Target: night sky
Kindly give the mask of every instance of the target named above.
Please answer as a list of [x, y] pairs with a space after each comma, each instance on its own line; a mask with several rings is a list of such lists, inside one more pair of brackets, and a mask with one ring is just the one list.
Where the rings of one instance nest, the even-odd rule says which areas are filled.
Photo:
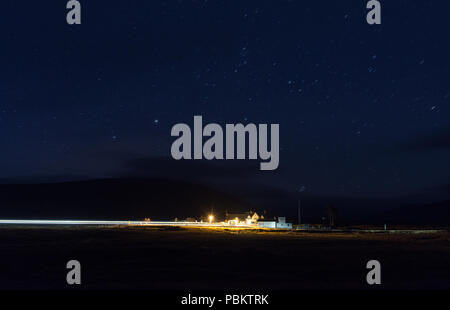
[[[421, 196], [430, 201], [450, 198], [450, 6], [443, 1], [382, 1], [382, 24], [370, 26], [366, 22], [366, 1], [206, 1], [136, 1], [82, 1], [82, 24], [70, 26], [66, 23], [66, 1], [11, 1], [1, 3], [0, 31], [3, 42], [0, 49], [0, 183], [50, 182], [131, 176], [179, 178], [199, 178], [208, 183], [218, 182], [242, 186], [251, 184], [269, 186], [289, 192], [313, 195], [380, 198]], [[171, 126], [182, 122], [192, 125], [194, 115], [202, 115], [205, 123], [280, 123], [280, 167], [274, 171], [259, 171], [259, 161], [180, 163], [170, 158], [170, 147], [175, 138], [170, 136]]]

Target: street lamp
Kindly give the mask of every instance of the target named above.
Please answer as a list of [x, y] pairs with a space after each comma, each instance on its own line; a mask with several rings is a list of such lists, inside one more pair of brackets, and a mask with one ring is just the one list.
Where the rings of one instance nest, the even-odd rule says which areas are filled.
[[213, 223], [214, 217], [213, 215], [209, 215], [208, 220], [209, 218], [209, 222], [211, 225], [212, 221]]

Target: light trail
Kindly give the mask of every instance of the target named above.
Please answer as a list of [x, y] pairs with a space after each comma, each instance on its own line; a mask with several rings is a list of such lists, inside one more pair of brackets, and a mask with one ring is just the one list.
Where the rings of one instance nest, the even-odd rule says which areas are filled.
[[0, 224], [25, 225], [95, 225], [118, 226], [180, 226], [203, 227], [226, 227], [249, 228], [254, 228], [254, 226], [248, 225], [231, 225], [224, 223], [195, 222], [185, 222], [163, 221], [114, 221], [92, 220], [29, 220], [11, 219], [13, 220], [0, 219]]

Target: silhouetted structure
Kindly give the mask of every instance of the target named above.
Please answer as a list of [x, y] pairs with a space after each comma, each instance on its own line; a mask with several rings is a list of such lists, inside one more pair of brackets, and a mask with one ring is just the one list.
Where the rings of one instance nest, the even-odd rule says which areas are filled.
[[326, 208], [326, 212], [329, 219], [329, 225], [330, 227], [334, 227], [336, 222], [337, 211], [336, 208], [331, 205], [328, 205]]

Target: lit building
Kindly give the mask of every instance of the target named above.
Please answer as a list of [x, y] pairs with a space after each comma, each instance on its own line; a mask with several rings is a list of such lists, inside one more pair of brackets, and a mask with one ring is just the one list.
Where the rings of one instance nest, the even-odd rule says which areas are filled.
[[227, 210], [226, 215], [226, 217], [225, 222], [226, 222], [230, 225], [256, 225], [260, 217], [256, 212], [248, 211], [250, 212], [237, 212], [229, 213]]
[[292, 229], [292, 223], [287, 223], [285, 217], [278, 217], [278, 220], [272, 219], [261, 220], [257, 222], [257, 226], [263, 228], [285, 229]]

